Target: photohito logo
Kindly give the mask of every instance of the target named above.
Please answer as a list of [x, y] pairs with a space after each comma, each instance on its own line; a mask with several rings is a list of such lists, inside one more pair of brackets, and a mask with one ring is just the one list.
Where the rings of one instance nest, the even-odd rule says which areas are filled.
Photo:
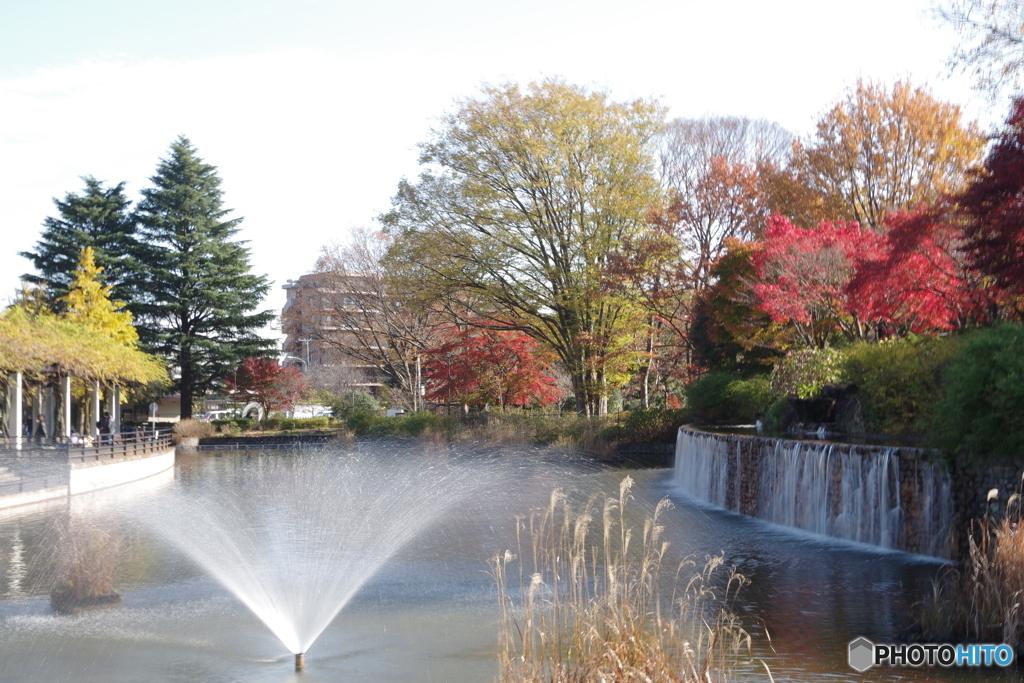
[[950, 667], [1008, 666], [1014, 662], [1014, 648], [1005, 644], [891, 644], [875, 644], [863, 637], [859, 637], [849, 643], [848, 659], [850, 667], [859, 672], [865, 671], [873, 666]]

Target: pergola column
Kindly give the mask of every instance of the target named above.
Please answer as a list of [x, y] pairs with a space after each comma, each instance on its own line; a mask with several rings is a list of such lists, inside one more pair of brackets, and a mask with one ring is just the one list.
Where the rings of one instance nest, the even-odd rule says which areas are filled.
[[91, 413], [88, 426], [90, 435], [97, 438], [99, 434], [97, 423], [101, 415], [101, 404], [100, 385], [99, 380], [95, 380], [93, 388], [91, 392]]
[[16, 449], [21, 449], [23, 439], [22, 434], [23, 376], [21, 372], [11, 373], [9, 380], [8, 400], [9, 432], [12, 438], [12, 443]]
[[119, 434], [121, 430], [120, 428], [121, 422], [120, 393], [120, 387], [115, 385], [110, 395], [111, 430], [111, 434]]
[[71, 391], [71, 378], [69, 374], [61, 378], [62, 407], [63, 415], [62, 438], [70, 440], [71, 424], [71, 402], [72, 398]]

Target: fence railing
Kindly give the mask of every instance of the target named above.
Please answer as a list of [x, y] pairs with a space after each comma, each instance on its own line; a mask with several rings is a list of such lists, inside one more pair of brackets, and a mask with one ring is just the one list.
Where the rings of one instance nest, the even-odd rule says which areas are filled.
[[67, 444], [66, 448], [69, 462], [73, 463], [94, 460], [111, 459], [168, 450], [173, 444], [170, 431], [157, 432], [138, 432], [131, 434], [100, 435], [92, 445], [82, 444]]

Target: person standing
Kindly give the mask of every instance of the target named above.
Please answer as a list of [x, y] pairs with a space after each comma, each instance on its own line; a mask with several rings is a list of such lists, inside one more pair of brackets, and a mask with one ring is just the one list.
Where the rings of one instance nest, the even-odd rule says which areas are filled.
[[42, 414], [38, 414], [36, 419], [37, 425], [35, 434], [39, 445], [43, 445], [46, 441], [48, 437], [47, 426], [45, 418]]
[[96, 424], [99, 434], [99, 443], [101, 444], [110, 442], [111, 425], [110, 414], [109, 412], [104, 412], [100, 420], [98, 420]]

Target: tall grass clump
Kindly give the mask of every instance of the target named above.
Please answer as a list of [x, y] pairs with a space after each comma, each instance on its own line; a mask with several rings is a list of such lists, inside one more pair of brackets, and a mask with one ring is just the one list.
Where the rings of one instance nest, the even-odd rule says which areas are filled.
[[70, 613], [83, 606], [120, 601], [120, 597], [113, 589], [114, 578], [122, 560], [123, 548], [121, 536], [113, 531], [77, 518], [73, 520], [66, 520], [52, 528], [54, 543], [49, 554], [60, 581], [51, 591], [51, 604], [59, 612]]
[[[996, 523], [986, 514], [980, 524], [971, 526], [968, 561], [961, 567], [948, 569], [935, 580], [931, 597], [920, 604], [919, 619], [922, 640], [936, 635], [968, 642], [1007, 643], [1020, 649], [1024, 641], [1024, 529], [1022, 525], [1021, 496], [1019, 492], [1011, 495], [1004, 517]], [[989, 501], [997, 496], [997, 490], [989, 492]]]
[[173, 424], [172, 429], [176, 442], [180, 442], [180, 438], [207, 438], [213, 435], [215, 428], [213, 424], [193, 419], [182, 419]]
[[[608, 497], [600, 507], [595, 499], [575, 511], [562, 491], [554, 491], [547, 509], [536, 512], [518, 525], [516, 554], [509, 550], [493, 558], [491, 564], [500, 600], [499, 653], [501, 683], [596, 683], [604, 681], [685, 682], [711, 683], [726, 680], [737, 656], [750, 649], [751, 639], [728, 607], [747, 579], [731, 571], [721, 590], [715, 587], [716, 574], [723, 557], [711, 558], [701, 570], [690, 560], [679, 564], [671, 589], [664, 587], [667, 544], [659, 518], [672, 504], [665, 498], [644, 522], [638, 539], [625, 514], [633, 479], [627, 477], [620, 485], [618, 497]], [[518, 603], [510, 594], [510, 582], [518, 582]]]

